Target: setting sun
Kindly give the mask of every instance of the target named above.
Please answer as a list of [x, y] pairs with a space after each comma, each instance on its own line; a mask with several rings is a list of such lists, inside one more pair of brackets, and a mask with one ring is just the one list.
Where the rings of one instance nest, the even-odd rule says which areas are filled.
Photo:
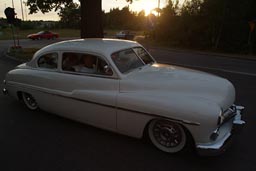
[[[158, 13], [154, 10], [157, 8], [158, 8], [158, 0], [139, 0], [137, 1], [133, 1], [133, 3], [129, 5], [133, 11], [137, 11], [138, 12], [142, 10], [146, 11], [145, 12], [145, 15], [149, 15], [151, 13], [156, 14]], [[162, 0], [160, 0], [160, 8], [164, 6], [166, 3], [166, 1]]]
[[149, 15], [151, 13], [155, 13], [155, 11], [152, 11], [157, 8], [157, 3], [152, 1], [149, 1], [144, 3], [142, 8], [145, 12], [145, 15]]
[[[129, 6], [130, 10], [132, 11], [139, 12], [143, 10], [145, 11], [145, 15], [152, 13], [156, 15], [157, 13], [154, 9], [158, 8], [158, 2], [159, 0], [135, 0], [131, 3], [129, 3], [125, 0], [102, 0], [102, 8], [105, 12], [109, 12], [111, 10], [109, 9], [118, 8], [122, 9], [124, 7]], [[59, 20], [59, 16], [57, 14], [54, 10], [49, 13], [44, 13], [43, 15], [40, 11], [37, 13], [32, 15], [28, 15], [29, 10], [28, 9], [28, 8], [24, 6], [24, 13], [26, 17], [27, 20], [53, 20], [57, 21]], [[3, 10], [7, 7], [12, 7], [12, 1], [10, 0], [5, 0], [1, 2], [0, 3], [0, 11], [5, 11]], [[22, 17], [21, 7], [20, 3], [15, 0], [14, 3], [15, 12], [17, 13], [17, 17], [20, 18]], [[160, 8], [162, 8], [166, 5], [167, 1], [165, 0], [160, 0], [160, 4]], [[5, 18], [4, 12], [0, 13], [0, 18], [3, 17]], [[80, 4], [79, 0], [74, 0], [74, 2]], [[181, 3], [184, 0], [180, 0]]]

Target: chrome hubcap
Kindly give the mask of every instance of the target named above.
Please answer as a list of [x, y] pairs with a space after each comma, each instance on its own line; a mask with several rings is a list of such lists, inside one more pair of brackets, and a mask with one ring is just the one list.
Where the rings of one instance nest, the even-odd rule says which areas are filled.
[[164, 146], [170, 148], [176, 147], [177, 146], [181, 143], [182, 139], [182, 134], [179, 127], [177, 125], [166, 122], [158, 121], [154, 126], [153, 130], [153, 134], [158, 143], [159, 143]]
[[28, 105], [34, 108], [35, 107], [37, 107], [37, 104], [35, 100], [30, 94], [24, 93], [25, 99]]

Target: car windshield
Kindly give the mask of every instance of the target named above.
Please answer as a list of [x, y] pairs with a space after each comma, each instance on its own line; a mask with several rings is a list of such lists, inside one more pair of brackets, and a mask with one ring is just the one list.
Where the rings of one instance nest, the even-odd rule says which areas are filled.
[[41, 31], [35, 34], [41, 34], [45, 32], [43, 31]]
[[134, 52], [138, 55], [137, 56], [141, 58], [145, 64], [151, 64], [155, 62], [152, 58], [144, 49], [140, 47], [135, 47], [137, 48], [133, 48]]
[[154, 61], [151, 57], [143, 48], [139, 47], [135, 47], [135, 48], [128, 49], [116, 52], [111, 55], [111, 57], [113, 61], [121, 73], [127, 73], [133, 70], [134, 69], [139, 68], [145, 65], [154, 63]]

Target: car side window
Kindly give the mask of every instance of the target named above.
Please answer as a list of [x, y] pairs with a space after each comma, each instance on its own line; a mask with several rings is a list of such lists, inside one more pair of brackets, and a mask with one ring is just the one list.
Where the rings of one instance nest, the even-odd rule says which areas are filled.
[[56, 53], [50, 53], [46, 54], [42, 56], [38, 59], [38, 63], [37, 63], [39, 68], [53, 69], [57, 69], [58, 58], [58, 54]]
[[62, 58], [62, 70], [67, 71], [75, 71], [75, 65], [76, 67], [79, 63], [80, 55], [77, 53], [72, 53], [66, 52], [68, 53], [63, 53]]
[[82, 53], [76, 53], [64, 52], [62, 58], [62, 68], [64, 71], [68, 71], [82, 73], [94, 74], [101, 75], [112, 75], [113, 73], [111, 69], [110, 68], [106, 68], [107, 64], [103, 59], [94, 55]]
[[82, 54], [81, 53], [80, 58], [78, 63], [79, 64], [73, 67], [77, 73], [78, 72], [85, 73], [96, 74], [97, 70], [96, 66], [97, 58], [96, 56], [87, 54]]

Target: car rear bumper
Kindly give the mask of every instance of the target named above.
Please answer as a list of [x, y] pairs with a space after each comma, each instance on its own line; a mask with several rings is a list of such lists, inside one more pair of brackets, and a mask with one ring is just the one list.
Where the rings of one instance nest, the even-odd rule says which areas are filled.
[[[218, 155], [222, 153], [230, 146], [232, 139], [234, 131], [235, 130], [236, 130], [245, 124], [245, 121], [241, 120], [242, 112], [244, 108], [243, 106], [233, 106], [235, 109], [235, 114], [234, 116], [232, 128], [233, 128], [231, 132], [226, 133], [221, 139], [219, 139], [213, 143], [207, 144], [199, 144], [195, 147], [197, 147], [197, 151], [199, 155], [210, 156], [214, 156]], [[218, 132], [213, 132], [216, 133], [218, 134]], [[218, 129], [216, 130], [218, 131]]]

